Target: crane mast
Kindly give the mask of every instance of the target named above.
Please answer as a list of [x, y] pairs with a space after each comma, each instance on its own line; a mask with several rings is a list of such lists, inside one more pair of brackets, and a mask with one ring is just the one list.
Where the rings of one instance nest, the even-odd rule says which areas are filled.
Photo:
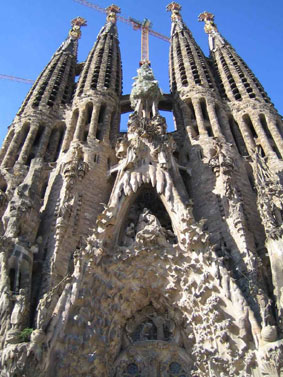
[[[146, 19], [143, 23], [141, 30], [141, 58], [140, 65], [144, 64], [146, 63], [150, 65], [149, 56], [149, 31], [150, 21]], [[149, 23], [149, 27], [148, 25]]]

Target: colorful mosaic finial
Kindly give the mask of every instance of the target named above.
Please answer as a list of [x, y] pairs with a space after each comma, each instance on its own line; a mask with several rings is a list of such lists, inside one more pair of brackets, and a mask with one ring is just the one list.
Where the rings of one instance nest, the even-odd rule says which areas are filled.
[[81, 27], [83, 26], [87, 26], [87, 22], [84, 18], [80, 17], [77, 17], [71, 21], [72, 28], [69, 32], [69, 36], [73, 38], [74, 39], [79, 39], [81, 36]]
[[105, 9], [107, 13], [107, 22], [109, 22], [113, 23], [113, 24], [117, 22], [117, 14], [121, 12], [121, 8], [116, 5], [112, 4]]
[[217, 28], [216, 24], [214, 22], [214, 17], [215, 17], [212, 13], [205, 11], [198, 16], [198, 21], [199, 21], [205, 22], [205, 26], [204, 29], [207, 34], [210, 34], [218, 31]]

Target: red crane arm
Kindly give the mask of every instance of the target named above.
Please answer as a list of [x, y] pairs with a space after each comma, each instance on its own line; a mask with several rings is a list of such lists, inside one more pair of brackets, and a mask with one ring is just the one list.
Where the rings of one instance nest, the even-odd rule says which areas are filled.
[[97, 11], [102, 13], [106, 13], [106, 12], [105, 8], [103, 8], [95, 4], [89, 2], [85, 0], [73, 0], [76, 2], [80, 4], [96, 10]]
[[170, 42], [170, 38], [155, 31], [151, 29], [149, 29], [149, 34], [150, 34], [158, 38], [167, 42]]
[[[136, 30], [140, 30], [142, 25], [142, 22], [136, 20], [131, 18], [126, 18], [122, 16], [117, 14], [116, 16], [118, 20], [131, 26]], [[105, 8], [103, 8], [97, 5], [86, 0], [72, 0], [82, 5], [86, 6], [95, 10], [102, 13], [106, 13], [106, 12]], [[170, 40], [171, 39], [166, 36], [161, 34], [149, 28], [148, 31], [150, 34], [162, 40], [169, 42]]]
[[0, 79], [3, 79], [15, 81], [24, 83], [33, 84], [34, 82], [34, 80], [21, 78], [7, 75], [1, 74], [0, 75]]

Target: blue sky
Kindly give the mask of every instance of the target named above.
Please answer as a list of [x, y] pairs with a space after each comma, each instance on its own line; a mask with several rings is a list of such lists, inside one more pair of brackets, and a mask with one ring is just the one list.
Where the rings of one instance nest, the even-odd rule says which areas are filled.
[[[279, 112], [283, 115], [282, 90], [283, 33], [282, 22], [283, 4], [282, 0], [273, 0], [269, 2], [265, 0], [181, 0], [183, 18], [193, 34], [197, 42], [206, 54], [208, 53], [207, 36], [203, 30], [203, 24], [197, 22], [198, 14], [205, 10], [214, 13], [219, 30], [233, 46], [254, 72], [265, 88]], [[54, 52], [66, 37], [70, 26], [70, 20], [77, 16], [81, 16], [87, 19], [88, 26], [82, 29], [82, 36], [79, 47], [79, 61], [84, 61], [96, 38], [98, 32], [105, 21], [105, 15], [83, 6], [72, 0], [59, 0], [55, 1], [39, 0], [14, 0], [3, 2], [2, 7], [2, 31], [0, 35], [1, 56], [0, 65], [0, 73], [31, 79], [36, 79]], [[169, 0], [117, 0], [116, 4], [120, 6], [124, 17], [130, 16], [137, 19], [149, 18], [153, 24], [153, 29], [161, 33], [169, 36], [170, 30], [170, 14], [164, 10]], [[128, 25], [119, 22], [118, 26], [123, 66], [124, 86], [124, 94], [130, 93], [132, 82], [132, 77], [136, 75], [136, 71], [140, 57], [140, 33], [131, 29]], [[5, 137], [7, 130], [31, 85], [4, 80], [0, 80], [0, 142]], [[168, 79], [168, 52], [169, 44], [151, 36], [150, 41], [150, 58], [155, 76], [159, 80], [160, 86], [165, 93], [169, 92]], [[112, 1], [100, 0], [91, 1], [103, 7], [110, 5]]]

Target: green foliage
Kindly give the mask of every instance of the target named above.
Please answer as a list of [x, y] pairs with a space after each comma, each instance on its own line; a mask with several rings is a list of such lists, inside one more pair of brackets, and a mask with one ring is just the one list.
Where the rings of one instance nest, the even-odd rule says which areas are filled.
[[33, 328], [24, 328], [26, 329], [22, 330], [19, 336], [21, 342], [29, 342], [30, 340], [31, 335], [33, 331]]

